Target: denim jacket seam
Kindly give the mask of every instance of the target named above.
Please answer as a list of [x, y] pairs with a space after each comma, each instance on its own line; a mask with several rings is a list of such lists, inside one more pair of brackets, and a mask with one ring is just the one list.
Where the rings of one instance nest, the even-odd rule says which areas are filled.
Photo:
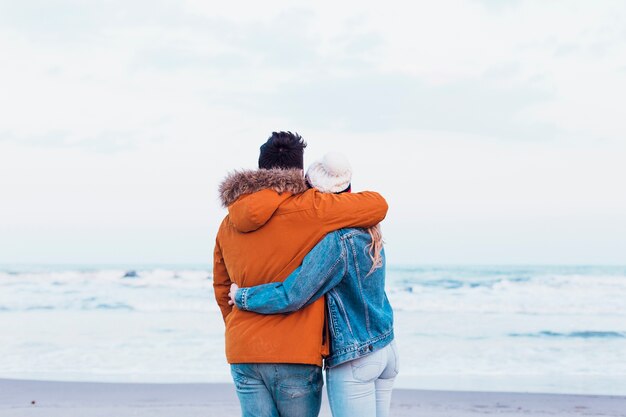
[[[335, 338], [339, 328], [336, 315], [330, 308], [327, 302], [327, 306], [330, 320], [329, 326], [331, 331], [335, 336]], [[347, 251], [345, 246], [345, 242], [342, 238], [340, 241], [340, 248], [341, 255], [339, 259], [343, 261], [344, 265], [344, 277], [348, 269], [347, 255]], [[337, 304], [341, 303], [340, 298], [337, 293], [335, 287], [332, 287], [328, 292], [328, 296], [332, 296], [333, 292], [336, 294]], [[344, 310], [344, 308], [341, 309]]]
[[[331, 306], [327, 298], [326, 303], [327, 301], [327, 307], [330, 319], [329, 324], [330, 329], [334, 337], [338, 337], [339, 331], [338, 329], [339, 327], [337, 319], [337, 315], [336, 315], [334, 310]], [[329, 291], [327, 295], [332, 299], [334, 299], [333, 293], [337, 293], [336, 292], [334, 288]]]
[[340, 312], [343, 316], [349, 331], [353, 338], [355, 335], [349, 320], [346, 309], [341, 298], [334, 288], [333, 289], [334, 293], [335, 291], [337, 304], [341, 311]]
[[358, 256], [355, 244], [353, 239], [350, 239], [350, 243], [355, 264], [355, 270], [359, 291], [361, 297], [361, 301], [363, 304], [365, 319], [366, 331], [371, 338], [371, 330], [369, 314], [363, 291], [361, 276], [361, 272], [358, 260]]

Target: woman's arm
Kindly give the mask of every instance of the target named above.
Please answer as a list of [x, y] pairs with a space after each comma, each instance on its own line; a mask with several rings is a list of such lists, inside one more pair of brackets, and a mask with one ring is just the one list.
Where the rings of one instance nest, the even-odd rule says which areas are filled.
[[242, 288], [231, 294], [237, 307], [242, 310], [265, 314], [272, 314], [292, 312], [300, 309], [316, 300], [340, 282], [344, 275], [346, 267], [346, 251], [337, 232], [328, 233], [306, 256], [301, 266], [291, 273], [283, 282], [270, 283], [252, 287]]

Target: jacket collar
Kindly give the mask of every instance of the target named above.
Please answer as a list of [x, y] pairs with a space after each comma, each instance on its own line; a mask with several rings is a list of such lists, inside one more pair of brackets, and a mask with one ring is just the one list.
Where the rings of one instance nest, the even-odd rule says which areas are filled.
[[257, 192], [265, 189], [269, 189], [275, 191], [280, 194], [284, 192], [288, 192], [292, 194], [300, 194], [308, 189], [302, 170], [298, 169], [271, 169], [269, 170], [262, 169], [258, 170], [246, 170], [236, 171], [228, 175], [219, 186], [219, 194], [223, 206], [227, 207], [231, 205], [243, 195]]
[[300, 194], [308, 189], [301, 170], [297, 169], [284, 170], [278, 169], [270, 170], [240, 171], [229, 175], [222, 183], [219, 190], [222, 203], [228, 209], [230, 222], [240, 232], [250, 232], [258, 229], [268, 222], [280, 205], [293, 194]]

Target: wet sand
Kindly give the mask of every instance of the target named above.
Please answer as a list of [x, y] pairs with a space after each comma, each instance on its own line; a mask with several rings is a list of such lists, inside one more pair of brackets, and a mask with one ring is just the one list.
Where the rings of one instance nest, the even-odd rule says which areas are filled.
[[[240, 411], [233, 384], [172, 384], [57, 382], [0, 379], [0, 417], [17, 417], [43, 416], [50, 417], [154, 417], [167, 416], [176, 417], [239, 416]], [[393, 395], [391, 415], [395, 417], [416, 416], [442, 416], [457, 417], [489, 415], [508, 416], [603, 416], [626, 417], [626, 397], [547, 394], [436, 391], [396, 389]], [[330, 417], [330, 411], [325, 397], [320, 416]]]

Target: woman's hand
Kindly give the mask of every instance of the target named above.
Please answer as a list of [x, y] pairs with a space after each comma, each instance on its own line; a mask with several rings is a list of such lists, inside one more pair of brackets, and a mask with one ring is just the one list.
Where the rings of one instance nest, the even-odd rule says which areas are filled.
[[229, 291], [228, 296], [230, 297], [230, 301], [229, 299], [228, 304], [232, 306], [235, 305], [235, 297], [236, 293], [239, 288], [236, 283], [232, 283], [230, 289], [230, 293]]

